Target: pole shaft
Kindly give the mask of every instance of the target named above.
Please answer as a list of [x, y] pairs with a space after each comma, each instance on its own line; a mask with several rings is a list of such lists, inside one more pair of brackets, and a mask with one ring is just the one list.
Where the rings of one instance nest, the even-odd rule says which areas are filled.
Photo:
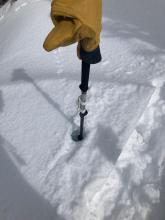
[[84, 116], [81, 117], [80, 115], [80, 132], [79, 139], [82, 140], [83, 138], [84, 124]]
[[88, 88], [89, 77], [90, 69], [90, 64], [86, 63], [82, 61], [82, 69], [81, 78], [81, 82], [80, 86], [79, 86], [82, 92], [87, 92]]

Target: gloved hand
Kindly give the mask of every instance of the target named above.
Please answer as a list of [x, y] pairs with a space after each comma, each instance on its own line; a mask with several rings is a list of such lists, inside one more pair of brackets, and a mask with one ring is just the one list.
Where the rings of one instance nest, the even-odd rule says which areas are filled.
[[51, 51], [59, 47], [67, 46], [76, 42], [79, 42], [77, 49], [77, 54], [80, 59], [80, 48], [83, 48], [84, 51], [90, 52], [94, 50], [98, 47], [100, 40], [101, 25], [102, 5], [102, 0], [53, 0], [51, 6], [51, 17], [53, 22], [55, 26], [52, 30], [48, 35], [45, 41], [43, 46], [46, 51]]
[[57, 48], [62, 46], [66, 46], [76, 42], [81, 37], [79, 36], [75, 36], [79, 34], [80, 30], [79, 30], [81, 26], [80, 22], [79, 22], [74, 19], [65, 18], [63, 17], [56, 25], [48, 35], [45, 41], [43, 46], [46, 51], [51, 51]]

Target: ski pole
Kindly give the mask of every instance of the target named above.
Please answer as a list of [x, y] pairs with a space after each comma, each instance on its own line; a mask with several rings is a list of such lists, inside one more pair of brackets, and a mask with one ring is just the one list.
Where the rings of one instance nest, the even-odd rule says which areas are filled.
[[89, 78], [90, 70], [90, 65], [92, 64], [96, 64], [100, 62], [102, 58], [101, 55], [100, 51], [100, 47], [98, 44], [98, 47], [94, 50], [90, 52], [86, 51], [81, 47], [80, 50], [80, 55], [82, 62], [81, 82], [81, 83], [79, 87], [81, 90], [82, 94], [79, 96], [78, 101], [80, 116], [80, 129], [73, 132], [71, 136], [74, 141], [78, 141], [83, 140], [84, 136], [85, 136], [84, 127], [84, 118], [88, 113], [86, 109], [86, 99], [88, 87]]
[[80, 117], [80, 133], [78, 137], [79, 140], [83, 140], [84, 136], [84, 118], [88, 113], [88, 111], [86, 109], [86, 99], [88, 87], [89, 78], [90, 68], [90, 64], [86, 63], [87, 62], [82, 61], [82, 68], [81, 79], [81, 83], [79, 87], [80, 88], [82, 93], [80, 97], [79, 98], [79, 103], [80, 115], [79, 113]]
[[72, 135], [72, 139], [75, 141], [80, 141], [84, 139], [84, 119], [88, 112], [86, 109], [86, 101], [88, 86], [90, 70], [90, 64], [86, 63], [87, 62], [82, 61], [82, 65], [81, 80], [81, 85], [80, 83], [79, 87], [81, 91], [81, 95], [78, 98], [78, 107], [80, 114], [79, 112], [80, 118], [80, 127], [79, 131], [74, 132]]

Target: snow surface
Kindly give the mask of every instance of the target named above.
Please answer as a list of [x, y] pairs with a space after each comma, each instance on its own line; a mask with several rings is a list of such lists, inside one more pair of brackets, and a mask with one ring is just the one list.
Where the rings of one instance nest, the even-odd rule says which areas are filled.
[[164, 188], [165, 182], [165, 148], [165, 45], [164, 18], [165, 2], [161, 0], [134, 1], [130, 0], [103, 0], [103, 28], [101, 40], [101, 48], [103, 60], [100, 64], [93, 65], [91, 69], [90, 84], [87, 107], [89, 111], [85, 124], [87, 136], [83, 142], [77, 143], [72, 141], [70, 135], [78, 126], [79, 120], [75, 103], [80, 92], [78, 88], [80, 81], [81, 62], [76, 58], [76, 44], [66, 48], [62, 48], [47, 54], [42, 47], [43, 42], [52, 25], [50, 18], [50, 1], [42, 0], [19, 0], [12, 5], [8, 4], [0, 8], [0, 133], [0, 220], [125, 220], [165, 220], [165, 192]]

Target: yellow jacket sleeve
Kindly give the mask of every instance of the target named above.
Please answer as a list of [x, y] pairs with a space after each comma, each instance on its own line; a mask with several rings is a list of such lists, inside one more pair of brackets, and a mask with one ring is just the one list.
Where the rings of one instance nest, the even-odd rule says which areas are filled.
[[79, 51], [81, 46], [85, 51], [90, 52], [94, 50], [98, 47], [100, 40], [100, 34], [102, 27], [101, 19], [102, 17], [102, 0], [53, 0], [51, 4], [51, 17], [52, 21], [55, 26], [50, 32], [46, 38], [43, 46], [46, 51], [51, 51], [59, 47], [67, 46], [76, 42], [79, 42], [78, 47], [78, 58], [79, 56]]

